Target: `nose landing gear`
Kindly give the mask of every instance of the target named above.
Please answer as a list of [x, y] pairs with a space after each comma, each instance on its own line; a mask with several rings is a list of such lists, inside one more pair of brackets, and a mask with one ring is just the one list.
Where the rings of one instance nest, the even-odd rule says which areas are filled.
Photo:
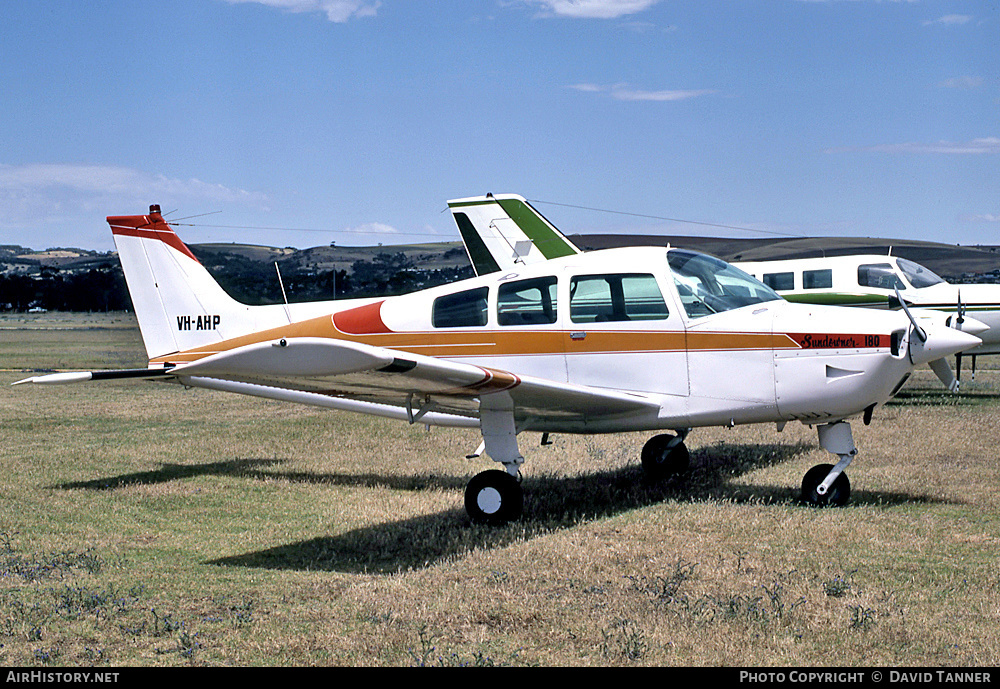
[[850, 424], [842, 421], [818, 426], [820, 444], [823, 448], [839, 457], [837, 465], [821, 464], [812, 467], [805, 475], [802, 482], [801, 500], [806, 504], [817, 506], [844, 506], [850, 498], [850, 483], [844, 471], [858, 453], [854, 444]]

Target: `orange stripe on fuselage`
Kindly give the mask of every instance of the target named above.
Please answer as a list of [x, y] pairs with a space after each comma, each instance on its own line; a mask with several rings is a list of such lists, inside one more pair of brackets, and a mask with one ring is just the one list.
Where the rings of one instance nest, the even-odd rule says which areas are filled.
[[368, 321], [363, 334], [344, 332], [333, 321], [347, 325], [335, 315], [320, 317], [257, 332], [153, 359], [151, 363], [189, 363], [214, 354], [261, 342], [295, 337], [327, 338], [349, 341], [434, 357], [460, 358], [591, 353], [630, 353], [696, 350], [706, 351], [721, 350], [798, 349], [802, 346], [786, 334], [712, 332], [708, 333], [685, 333], [681, 331], [631, 330], [588, 330], [582, 339], [578, 339], [579, 330], [523, 330], [515, 328], [402, 332], [371, 332], [373, 321]]

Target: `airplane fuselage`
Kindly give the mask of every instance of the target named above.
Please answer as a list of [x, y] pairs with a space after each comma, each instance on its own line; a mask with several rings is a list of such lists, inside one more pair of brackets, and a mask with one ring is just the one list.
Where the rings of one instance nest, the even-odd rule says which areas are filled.
[[[521, 427], [539, 431], [604, 432], [800, 420], [811, 423], [842, 419], [889, 400], [912, 369], [907, 346], [908, 320], [901, 314], [788, 303], [754, 281], [724, 286], [714, 302], [694, 298], [689, 278], [672, 268], [667, 249], [638, 248], [602, 251], [556, 259], [502, 274], [496, 273], [406, 295], [373, 300], [314, 303], [307, 307], [314, 315], [289, 323], [286, 314], [274, 306], [272, 327], [152, 359], [150, 364], [179, 365], [250, 344], [290, 338], [333, 338], [474, 365], [486, 371], [517, 371], [517, 376], [485, 376], [480, 392], [500, 391], [530, 376], [574, 385], [609, 389], [656, 400], [660, 412], [590, 420], [578, 416], [532, 420], [528, 412], [520, 419]], [[175, 324], [182, 337], [190, 326], [219, 327], [225, 315], [206, 314]], [[347, 376], [338, 390], [320, 382], [311, 391], [333, 396], [360, 393]], [[726, 264], [673, 249], [671, 255], [718, 269]], [[721, 301], [727, 291], [746, 295], [746, 305]]]
[[898, 257], [879, 255], [851, 255], [820, 258], [789, 259], [755, 262], [734, 262], [736, 266], [772, 287], [777, 293], [787, 300], [804, 303], [856, 306], [883, 309], [890, 308], [897, 288], [905, 301], [914, 309], [928, 309], [955, 316], [960, 304], [965, 314], [989, 328], [975, 334], [982, 340], [982, 344], [963, 353], [972, 355], [1000, 353], [1000, 284], [955, 284], [946, 282], [923, 266]]

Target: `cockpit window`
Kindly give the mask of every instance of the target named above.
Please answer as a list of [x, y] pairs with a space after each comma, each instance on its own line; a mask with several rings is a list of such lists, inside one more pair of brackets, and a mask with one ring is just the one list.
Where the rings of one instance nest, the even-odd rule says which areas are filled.
[[897, 264], [907, 279], [914, 288], [918, 288], [927, 287], [945, 282], [942, 278], [923, 266], [911, 261], [901, 258], [897, 260]]
[[893, 267], [887, 263], [882, 264], [866, 264], [858, 266], [858, 286], [892, 290], [896, 288], [905, 289], [905, 286], [893, 270]]
[[759, 303], [782, 299], [772, 289], [735, 267], [716, 258], [682, 250], [670, 250], [668, 254], [668, 262], [686, 312], [689, 317], [698, 317]]

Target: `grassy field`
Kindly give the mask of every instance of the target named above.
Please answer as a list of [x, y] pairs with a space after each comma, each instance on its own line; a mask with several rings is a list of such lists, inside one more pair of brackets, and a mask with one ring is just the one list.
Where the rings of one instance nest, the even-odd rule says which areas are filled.
[[129, 315], [0, 317], [0, 663], [9, 666], [337, 665], [746, 666], [992, 666], [1000, 662], [1000, 465], [997, 460], [999, 372], [984, 369], [961, 396], [941, 394], [931, 373], [920, 372], [897, 401], [878, 411], [871, 426], [853, 423], [860, 455], [849, 471], [854, 491], [846, 508], [819, 510], [797, 504], [797, 487], [806, 468], [827, 460], [812, 429], [799, 424], [697, 430], [689, 437], [693, 469], [687, 478], [658, 485], [644, 481], [636, 459], [645, 435], [563, 436], [540, 448], [537, 435], [523, 437], [525, 519], [502, 529], [472, 526], [461, 507], [465, 482], [490, 462], [464, 459], [480, 441], [475, 431], [436, 429], [156, 383], [112, 382], [60, 387], [8, 386], [30, 370], [145, 365], [141, 342]]

